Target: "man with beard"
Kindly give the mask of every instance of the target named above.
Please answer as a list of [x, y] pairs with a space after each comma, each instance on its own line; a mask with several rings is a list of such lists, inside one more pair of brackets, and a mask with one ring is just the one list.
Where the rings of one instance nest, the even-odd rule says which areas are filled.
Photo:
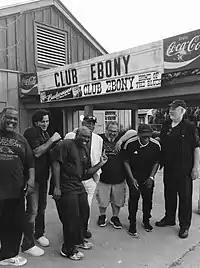
[[179, 207], [178, 215], [180, 228], [178, 236], [183, 239], [188, 237], [190, 225], [191, 225], [192, 211], [192, 199], [193, 185], [192, 181], [200, 177], [199, 162], [200, 164], [200, 149], [199, 151], [200, 144], [196, 126], [192, 123], [183, 118], [186, 111], [186, 103], [182, 100], [174, 100], [169, 106], [169, 115], [170, 119], [164, 123], [160, 134], [161, 148], [161, 164], [164, 168], [164, 186], [165, 208], [165, 216], [160, 221], [156, 222], [156, 226], [160, 227], [169, 226], [174, 226], [176, 223], [177, 194], [179, 198]]
[[84, 255], [76, 248], [82, 248], [86, 250], [92, 248], [92, 244], [85, 240], [84, 238], [87, 227], [89, 214], [89, 208], [86, 190], [82, 182], [86, 179], [90, 178], [106, 163], [107, 159], [106, 155], [104, 154], [100, 157], [100, 161], [95, 165], [91, 167], [90, 154], [87, 144], [90, 142], [91, 136], [91, 130], [84, 126], [77, 129], [75, 139], [67, 139], [59, 143], [52, 151], [53, 171], [53, 175], [55, 186], [53, 196], [56, 201], [56, 204], [60, 220], [63, 226], [63, 232], [64, 242], [60, 254], [65, 257], [75, 260], [81, 260]]
[[[15, 132], [18, 121], [18, 111], [12, 107], [7, 107], [2, 112], [0, 120], [0, 198], [0, 241], [1, 245], [0, 252], [0, 265], [5, 266], [9, 265], [18, 266], [24, 265], [27, 261], [24, 257], [18, 256], [25, 220], [24, 197], [24, 191], [25, 187], [27, 196], [33, 191], [35, 175], [34, 164], [34, 160], [31, 148], [25, 138], [19, 134]], [[24, 179], [24, 173], [26, 173], [28, 178], [26, 183]]]
[[49, 152], [53, 145], [61, 139], [60, 133], [55, 132], [50, 139], [47, 129], [49, 125], [49, 115], [48, 111], [42, 109], [35, 112], [32, 118], [33, 127], [29, 128], [25, 131], [24, 136], [28, 141], [33, 151], [35, 158], [35, 189], [33, 193], [27, 197], [27, 201], [26, 212], [28, 219], [28, 225], [24, 232], [24, 237], [22, 245], [22, 250], [26, 253], [30, 255], [35, 257], [40, 256], [44, 254], [44, 250], [39, 247], [35, 245], [35, 238], [39, 244], [44, 247], [49, 246], [49, 240], [44, 236], [45, 230], [45, 211], [47, 203], [47, 187], [49, 175], [50, 159]]

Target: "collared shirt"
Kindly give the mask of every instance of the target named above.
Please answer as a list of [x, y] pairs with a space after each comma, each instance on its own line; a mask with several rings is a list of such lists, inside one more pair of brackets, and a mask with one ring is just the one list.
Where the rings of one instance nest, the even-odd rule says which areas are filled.
[[196, 147], [200, 147], [200, 143], [196, 127], [195, 125], [187, 120], [183, 119], [178, 125], [172, 128], [171, 125], [171, 120], [167, 121], [163, 124], [160, 136], [161, 142], [161, 155], [162, 163], [164, 166], [166, 174], [170, 174], [177, 175], [178, 177], [183, 176], [190, 176], [192, 169], [194, 161], [194, 150]]
[[160, 159], [160, 149], [161, 151], [160, 145], [158, 141], [152, 138], [150, 138], [149, 143], [145, 145], [141, 145], [140, 141], [138, 136], [137, 136], [130, 139], [125, 143], [124, 148], [124, 159], [128, 161], [130, 165], [133, 176], [138, 182], [145, 182], [149, 177], [151, 173], [153, 167]]
[[[36, 181], [41, 183], [48, 179], [49, 175], [50, 159], [49, 151], [47, 151], [39, 157], [35, 157], [35, 179]], [[46, 143], [49, 139], [50, 138], [48, 133], [47, 131], [43, 132], [40, 127], [32, 127], [30, 128], [29, 128], [25, 131], [24, 136], [26, 138], [32, 149], [33, 150], [42, 145]]]

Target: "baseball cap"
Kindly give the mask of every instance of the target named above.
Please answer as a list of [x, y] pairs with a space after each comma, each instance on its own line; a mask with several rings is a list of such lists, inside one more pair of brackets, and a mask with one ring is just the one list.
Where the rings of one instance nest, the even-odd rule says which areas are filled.
[[139, 124], [138, 130], [138, 134], [141, 136], [147, 136], [151, 137], [153, 132], [152, 128], [147, 124], [141, 124], [140, 126]]
[[183, 100], [174, 100], [173, 102], [169, 104], [170, 107], [175, 108], [179, 107], [180, 106], [184, 108], [185, 110], [187, 106], [186, 105], [185, 101]]
[[83, 121], [85, 121], [97, 123], [97, 118], [95, 116], [91, 115], [86, 115], [85, 117], [84, 115]]

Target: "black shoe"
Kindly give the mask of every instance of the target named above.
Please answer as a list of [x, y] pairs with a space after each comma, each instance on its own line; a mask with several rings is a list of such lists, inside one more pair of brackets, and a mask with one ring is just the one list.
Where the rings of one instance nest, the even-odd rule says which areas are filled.
[[170, 221], [165, 217], [159, 221], [158, 221], [154, 224], [158, 227], [173, 226], [175, 225], [175, 222], [174, 221]]
[[128, 232], [128, 234], [134, 237], [134, 238], [138, 238], [139, 237], [136, 229], [136, 226], [134, 226], [130, 225]]
[[90, 230], [87, 230], [85, 233], [84, 237], [87, 239], [91, 238], [92, 236], [92, 232], [91, 234]]
[[113, 227], [117, 229], [121, 229], [122, 227], [122, 225], [118, 217], [116, 216], [112, 216], [112, 218], [110, 220], [110, 224], [114, 226]]
[[97, 224], [101, 227], [107, 226], [106, 225], [106, 220], [107, 222], [106, 215], [100, 215], [98, 219]]
[[146, 223], [143, 223], [145, 231], [150, 232], [154, 229], [153, 228], [149, 222], [144, 222]]
[[178, 236], [182, 239], [186, 239], [187, 238], [189, 234], [189, 230], [184, 228], [180, 228], [180, 230]]

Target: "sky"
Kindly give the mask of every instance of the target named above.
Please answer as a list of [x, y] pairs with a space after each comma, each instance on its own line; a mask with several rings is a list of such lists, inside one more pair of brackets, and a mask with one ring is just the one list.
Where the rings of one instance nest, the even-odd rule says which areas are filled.
[[[110, 53], [119, 51], [145, 44], [149, 43], [179, 34], [188, 32], [193, 30], [200, 29], [200, 15], [199, 17], [200, 4], [200, 0], [135, 0], [61, 0], [63, 3], [80, 22], [105, 49]], [[20, 3], [26, 1], [20, 0], [0, 0], [0, 6], [10, 5]]]

